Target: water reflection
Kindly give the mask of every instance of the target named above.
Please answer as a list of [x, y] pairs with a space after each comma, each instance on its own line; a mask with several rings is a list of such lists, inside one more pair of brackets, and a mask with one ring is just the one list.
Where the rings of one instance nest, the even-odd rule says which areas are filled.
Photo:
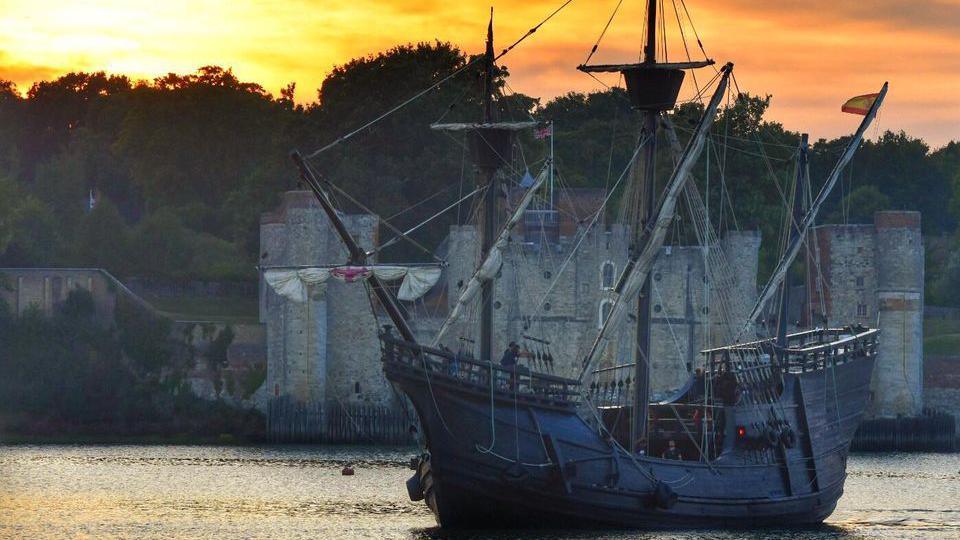
[[[633, 531], [545, 530], [448, 532], [437, 529], [425, 505], [408, 501], [404, 485], [412, 449], [338, 448], [246, 448], [127, 446], [0, 446], [0, 538], [42, 538], [85, 537], [108, 538], [378, 538], [424, 540], [469, 540], [476, 539], [531, 540], [560, 538], [617, 540], [622, 539], [846, 538], [960, 537], [960, 455], [912, 455], [852, 456], [846, 493], [828, 524], [814, 529], [742, 531]], [[356, 476], [340, 476], [340, 469], [348, 462], [355, 465]]]

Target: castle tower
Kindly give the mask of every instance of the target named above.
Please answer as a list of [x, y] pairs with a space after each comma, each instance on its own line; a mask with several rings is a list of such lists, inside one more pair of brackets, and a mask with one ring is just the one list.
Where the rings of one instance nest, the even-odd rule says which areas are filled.
[[922, 337], [924, 282], [924, 256], [920, 212], [889, 211], [875, 213], [876, 240], [875, 245], [875, 257], [877, 272], [877, 299], [880, 334], [879, 353], [873, 380], [875, 414], [879, 416], [918, 415], [923, 406], [922, 393], [923, 368], [922, 363]]
[[[279, 296], [261, 278], [260, 291], [260, 321], [267, 326], [267, 353], [268, 359], [267, 388], [270, 398], [286, 397], [297, 403], [322, 403], [333, 398], [342, 402], [384, 402], [390, 399], [389, 389], [379, 368], [379, 352], [376, 335], [377, 327], [363, 286], [331, 280], [311, 291], [307, 302], [301, 304]], [[343, 264], [347, 259], [346, 251], [310, 191], [285, 192], [277, 210], [261, 217], [261, 267], [315, 266]], [[377, 217], [368, 215], [352, 215], [344, 217], [348, 227], [366, 250], [376, 245]]]
[[872, 397], [870, 416], [910, 416], [920, 414], [922, 407], [922, 343], [924, 256], [919, 213], [908, 211], [884, 211], [875, 214], [874, 224], [828, 225], [815, 228], [811, 233], [809, 248], [809, 263], [807, 287], [812, 326], [822, 326], [824, 322], [833, 327], [857, 324], [880, 328], [878, 356], [871, 383]]

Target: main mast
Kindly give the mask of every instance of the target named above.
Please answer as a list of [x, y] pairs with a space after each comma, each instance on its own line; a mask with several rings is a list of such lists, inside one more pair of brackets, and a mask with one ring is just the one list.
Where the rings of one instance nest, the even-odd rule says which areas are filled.
[[[632, 407], [634, 414], [634, 420], [631, 424], [631, 444], [635, 445], [640, 441], [646, 441], [648, 417], [650, 376], [650, 313], [651, 277], [648, 272], [639, 294], [637, 310], [637, 316], [635, 386]], [[647, 143], [644, 149], [642, 169], [642, 194], [637, 215], [638, 229], [633, 236], [635, 244], [640, 240], [640, 233], [645, 227], [653, 213], [657, 143], [656, 132], [660, 111], [655, 108], [641, 109], [641, 140], [646, 139]], [[649, 0], [647, 11], [647, 40], [644, 50], [644, 64], [656, 64], [656, 34], [657, 0]]]
[[[674, 108], [685, 74], [684, 69], [704, 67], [714, 63], [711, 59], [678, 63], [658, 63], [656, 58], [657, 30], [657, 0], [648, 0], [646, 22], [646, 37], [642, 62], [636, 64], [582, 65], [577, 68], [585, 72], [621, 72], [626, 82], [628, 95], [634, 108], [640, 112], [640, 140], [645, 142], [643, 154], [638, 158], [640, 185], [638, 189], [640, 194], [633, 231], [633, 241], [631, 245], [631, 262], [642, 250], [646, 239], [644, 234], [654, 213], [655, 193], [655, 176], [657, 145], [656, 132], [660, 116], [663, 112]], [[651, 280], [648, 272], [639, 294], [637, 308], [635, 391], [632, 397], [632, 417], [630, 425], [630, 435], [632, 444], [646, 445], [650, 383], [650, 306]], [[623, 276], [628, 275], [633, 263], [624, 270]]]
[[[505, 147], [506, 132], [480, 128], [474, 134], [474, 144], [476, 164], [478, 172], [478, 182], [485, 186], [481, 214], [480, 240], [481, 248], [479, 260], [484, 260], [492, 248], [497, 229], [497, 194], [499, 190], [497, 179], [497, 172], [503, 157], [496, 151]], [[494, 279], [483, 281], [481, 293], [480, 358], [493, 361], [493, 313]], [[488, 28], [484, 64], [483, 93], [483, 109], [482, 124], [490, 127], [494, 120], [493, 109], [494, 77], [493, 12], [492, 7]]]

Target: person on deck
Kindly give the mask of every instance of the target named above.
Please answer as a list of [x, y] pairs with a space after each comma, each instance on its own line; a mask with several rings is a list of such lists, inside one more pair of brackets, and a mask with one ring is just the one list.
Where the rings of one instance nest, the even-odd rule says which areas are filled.
[[518, 368], [519, 357], [527, 357], [531, 355], [525, 352], [521, 352], [519, 345], [515, 342], [510, 342], [507, 349], [504, 352], [500, 361], [501, 366], [511, 371], [509, 385], [512, 390], [515, 386], [516, 376], [515, 374]]
[[668, 442], [668, 448], [663, 452], [662, 457], [664, 459], [683, 460], [682, 454], [680, 452], [677, 448], [674, 440], [670, 439]]
[[634, 453], [640, 455], [646, 455], [646, 450], [648, 444], [646, 438], [638, 438], [634, 445]]
[[501, 366], [508, 369], [515, 369], [518, 363], [520, 357], [526, 357], [530, 356], [529, 353], [521, 352], [519, 345], [515, 342], [510, 342], [507, 349], [504, 352], [500, 361]]

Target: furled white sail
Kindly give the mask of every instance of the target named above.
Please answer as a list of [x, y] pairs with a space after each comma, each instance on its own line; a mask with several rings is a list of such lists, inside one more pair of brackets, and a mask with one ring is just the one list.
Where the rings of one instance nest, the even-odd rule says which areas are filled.
[[611, 338], [612, 331], [619, 327], [625, 317], [630, 300], [634, 298], [640, 289], [663, 243], [668, 229], [675, 215], [677, 199], [704, 145], [705, 138], [714, 120], [720, 103], [726, 92], [729, 77], [732, 70], [732, 64], [727, 64], [723, 69], [724, 73], [694, 132], [673, 172], [650, 227], [645, 230], [646, 241], [641, 252], [637, 257], [622, 285], [614, 291], [615, 299], [611, 310], [585, 359], [581, 378], [593, 363], [597, 355], [605, 349]]
[[762, 291], [744, 327], [738, 334], [742, 335], [751, 322], [758, 318], [768, 302], [776, 292], [804, 242], [808, 231], [815, 219], [819, 210], [834, 187], [842, 172], [856, 151], [866, 131], [875, 117], [884, 99], [888, 89], [888, 83], [884, 83], [882, 88], [871, 108], [847, 146], [812, 205], [798, 225], [798, 233], [793, 236], [770, 279]]
[[434, 347], [439, 343], [453, 324], [461, 315], [466, 306], [472, 301], [481, 290], [483, 282], [493, 279], [501, 267], [503, 252], [507, 246], [512, 229], [521, 220], [526, 209], [532, 201], [537, 191], [545, 181], [548, 176], [549, 166], [543, 168], [532, 185], [526, 192], [509, 219], [505, 224], [487, 256], [464, 287], [433, 341]]
[[403, 266], [378, 265], [372, 266], [307, 267], [303, 268], [269, 268], [264, 271], [264, 279], [278, 294], [295, 302], [304, 303], [308, 298], [308, 290], [312, 286], [324, 283], [332, 278], [349, 283], [365, 280], [373, 276], [385, 281], [393, 281], [403, 278], [396, 298], [406, 301], [418, 299], [428, 292], [439, 280], [443, 269], [438, 266]]

